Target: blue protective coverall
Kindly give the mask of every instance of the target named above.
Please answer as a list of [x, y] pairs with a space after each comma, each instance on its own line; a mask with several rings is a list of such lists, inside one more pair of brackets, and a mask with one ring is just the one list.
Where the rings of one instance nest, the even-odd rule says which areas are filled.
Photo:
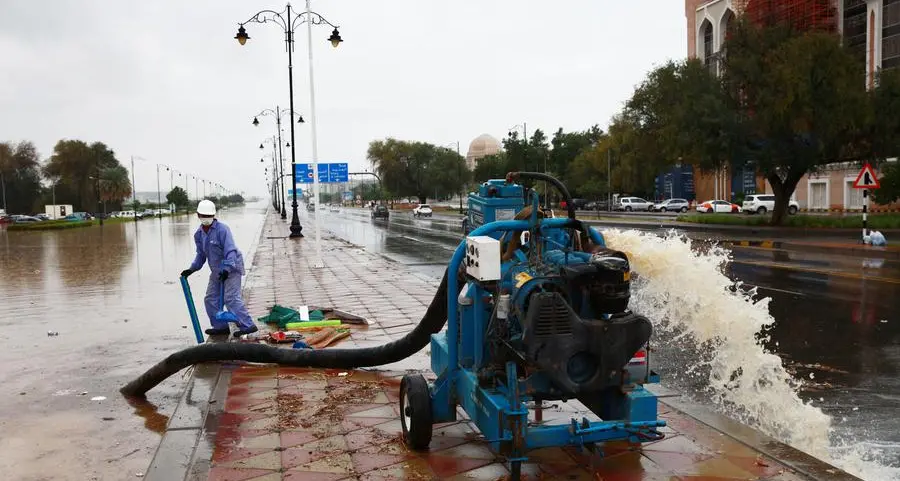
[[254, 324], [241, 297], [241, 280], [244, 273], [244, 263], [242, 254], [236, 245], [234, 238], [229, 228], [215, 218], [206, 232], [201, 225], [194, 234], [197, 254], [189, 269], [197, 271], [208, 261], [210, 269], [209, 282], [205, 298], [205, 308], [213, 328], [227, 328], [227, 323], [217, 323], [215, 316], [219, 309], [220, 285], [219, 274], [224, 270], [228, 271], [229, 275], [225, 282], [225, 306], [237, 317], [239, 328], [244, 329], [251, 328]]

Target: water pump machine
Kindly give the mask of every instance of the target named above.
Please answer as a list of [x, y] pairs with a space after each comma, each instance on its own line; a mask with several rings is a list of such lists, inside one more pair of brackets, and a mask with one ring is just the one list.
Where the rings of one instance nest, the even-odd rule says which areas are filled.
[[[447, 330], [431, 335], [431, 368], [438, 378], [429, 384], [421, 374], [408, 374], [402, 379], [400, 397], [403, 437], [409, 446], [418, 450], [429, 448], [433, 424], [455, 421], [459, 405], [495, 450], [507, 457], [513, 479], [518, 479], [529, 449], [556, 446], [594, 447], [597, 443], [620, 440], [637, 443], [662, 439], [658, 429], [666, 424], [657, 417], [657, 397], [643, 387], [660, 379], [649, 367], [648, 345], [653, 330], [649, 320], [628, 310], [631, 271], [626, 254], [606, 248], [602, 234], [575, 218], [572, 207], [564, 219], [540, 210], [538, 194], [517, 183], [520, 179], [546, 180], [556, 186], [571, 207], [571, 197], [563, 184], [546, 174], [521, 172], [484, 183], [478, 191], [469, 195], [469, 233], [456, 249], [449, 266], [447, 281]], [[541, 412], [544, 401], [574, 401], [580, 415], [558, 424], [544, 423]]]

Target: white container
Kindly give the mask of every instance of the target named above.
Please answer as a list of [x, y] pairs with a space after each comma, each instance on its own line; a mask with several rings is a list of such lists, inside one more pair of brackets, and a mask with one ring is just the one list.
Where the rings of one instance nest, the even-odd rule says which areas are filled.
[[45, 205], [45, 213], [51, 220], [55, 220], [62, 219], [74, 212], [72, 205]]
[[466, 256], [464, 260], [466, 267], [467, 274], [480, 281], [493, 281], [501, 279], [501, 253], [500, 244], [498, 240], [488, 236], [470, 236], [466, 238]]

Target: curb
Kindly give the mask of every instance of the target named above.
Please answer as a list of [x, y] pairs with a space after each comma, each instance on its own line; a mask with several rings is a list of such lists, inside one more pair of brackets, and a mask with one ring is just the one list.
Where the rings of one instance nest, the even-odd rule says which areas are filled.
[[795, 251], [807, 253], [836, 254], [855, 257], [868, 258], [876, 258], [900, 260], [900, 250], [887, 249], [880, 247], [867, 246], [863, 244], [842, 246], [834, 245], [821, 245], [813, 243], [802, 243], [767, 240], [762, 240], [758, 241], [722, 241], [722, 245], [726, 247], [738, 248], [743, 247]]
[[661, 396], [660, 402], [675, 410], [680, 412], [702, 424], [722, 433], [743, 444], [757, 452], [791, 468], [795, 472], [815, 481], [864, 481], [859, 478], [848, 473], [839, 468], [779, 441], [755, 429], [735, 421], [708, 408], [686, 399], [680, 395], [675, 396]]
[[[773, 237], [798, 238], [816, 237], [821, 238], [836, 238], [858, 240], [861, 236], [862, 226], [858, 229], [834, 228], [791, 228], [760, 226], [743, 226], [685, 223], [659, 222], [626, 222], [599, 220], [584, 220], [587, 224], [595, 226], [641, 229], [675, 229], [685, 231], [705, 232], [725, 234], [741, 234], [764, 235]], [[884, 229], [880, 231], [887, 236], [900, 236], [900, 229]]]

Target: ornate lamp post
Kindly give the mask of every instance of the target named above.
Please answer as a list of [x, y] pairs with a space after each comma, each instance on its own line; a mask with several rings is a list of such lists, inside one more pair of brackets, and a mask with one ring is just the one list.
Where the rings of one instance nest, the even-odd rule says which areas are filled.
[[[298, 14], [292, 11], [291, 4], [287, 5], [285, 12], [276, 12], [272, 10], [263, 10], [257, 13], [244, 22], [240, 23], [238, 31], [234, 38], [243, 46], [251, 38], [247, 33], [244, 24], [255, 23], [263, 24], [272, 22], [281, 27], [284, 33], [288, 56], [288, 70], [290, 111], [294, 113], [292, 70], [292, 55], [295, 30], [302, 24], [307, 24], [310, 86], [310, 107], [312, 142], [312, 151], [314, 174], [314, 194], [318, 200], [319, 188], [317, 164], [317, 151], [315, 101], [313, 74], [312, 36], [311, 31], [312, 25], [326, 24], [334, 28], [328, 40], [335, 48], [343, 41], [336, 26], [318, 14], [310, 11], [309, 0], [306, 0], [306, 12]], [[291, 237], [303, 237], [297, 209], [296, 188], [293, 189], [291, 231]], [[293, 178], [296, 179], [295, 132], [294, 125], [291, 121], [291, 157]], [[321, 254], [319, 225], [321, 216], [315, 215], [316, 229], [317, 253], [320, 264], [322, 259]], [[315, 209], [318, 210], [318, 201]]]

